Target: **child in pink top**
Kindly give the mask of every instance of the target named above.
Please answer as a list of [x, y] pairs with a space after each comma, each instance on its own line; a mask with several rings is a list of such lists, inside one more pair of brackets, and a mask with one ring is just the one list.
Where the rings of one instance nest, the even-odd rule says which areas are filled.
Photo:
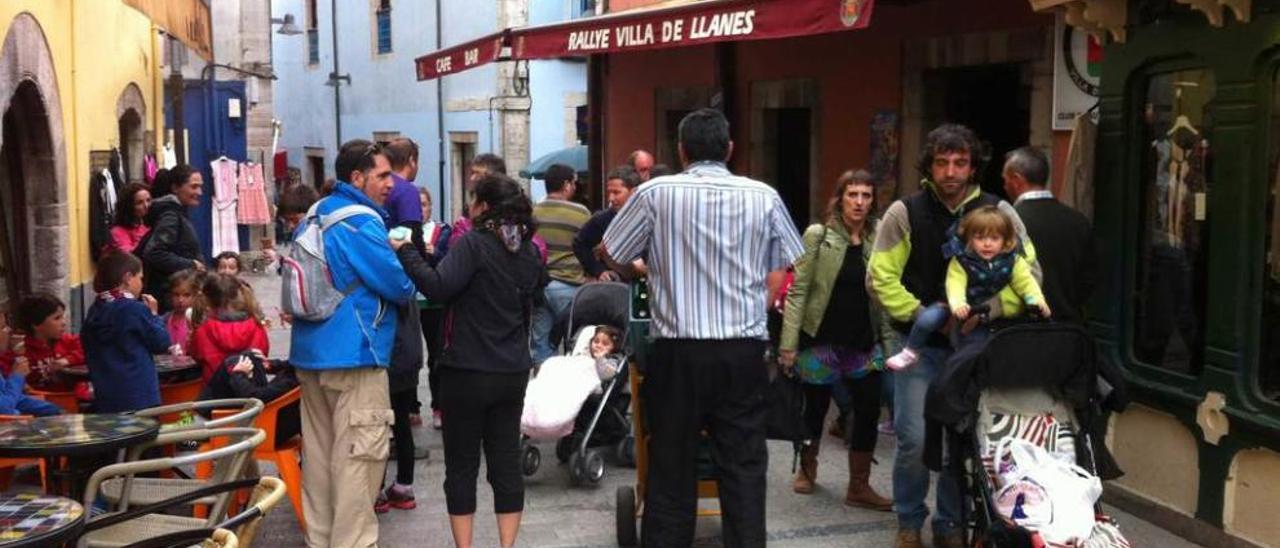
[[188, 352], [192, 334], [194, 330], [192, 323], [192, 308], [199, 295], [198, 289], [201, 284], [200, 274], [190, 269], [178, 272], [171, 276], [169, 284], [173, 309], [162, 317], [163, 323], [170, 336], [177, 354], [186, 355]]

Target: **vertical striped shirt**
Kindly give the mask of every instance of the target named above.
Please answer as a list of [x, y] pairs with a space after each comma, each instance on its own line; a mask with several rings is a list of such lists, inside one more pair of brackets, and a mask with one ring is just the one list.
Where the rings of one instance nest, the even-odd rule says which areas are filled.
[[591, 213], [585, 206], [574, 202], [548, 198], [537, 204], [533, 209], [533, 215], [538, 224], [537, 234], [545, 241], [547, 249], [547, 268], [549, 276], [554, 280], [576, 285], [582, 284], [585, 280], [583, 268], [573, 252], [573, 241], [584, 224], [590, 219]]
[[649, 266], [654, 334], [661, 338], [711, 339], [767, 338], [765, 275], [791, 265], [803, 252], [803, 243], [778, 192], [764, 183], [731, 174], [723, 163], [699, 162], [678, 175], [659, 178], [639, 186], [602, 238], [608, 254], [617, 262], [627, 262], [644, 255]]

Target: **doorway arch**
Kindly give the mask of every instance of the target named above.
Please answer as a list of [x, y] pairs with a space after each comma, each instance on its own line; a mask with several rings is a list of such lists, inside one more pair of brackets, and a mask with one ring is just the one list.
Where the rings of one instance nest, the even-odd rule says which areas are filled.
[[0, 51], [0, 110], [3, 114], [3, 129], [0, 133], [0, 247], [0, 303], [32, 291], [45, 291], [64, 298], [67, 294], [70, 269], [67, 171], [61, 105], [52, 57], [44, 33], [37, 20], [28, 13], [21, 13], [12, 20]]
[[138, 86], [131, 82], [121, 93], [117, 105], [117, 115], [119, 135], [119, 149], [122, 159], [126, 182], [143, 182], [145, 143], [144, 122], [146, 114], [145, 102]]

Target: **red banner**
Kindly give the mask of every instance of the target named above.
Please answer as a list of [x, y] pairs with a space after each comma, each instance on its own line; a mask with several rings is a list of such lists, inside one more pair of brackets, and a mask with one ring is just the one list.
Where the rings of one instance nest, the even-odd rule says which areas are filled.
[[774, 39], [866, 28], [870, 23], [874, 0], [708, 0], [667, 8], [631, 11], [556, 24], [513, 30], [510, 37], [513, 59], [538, 59], [680, 47], [729, 41]]
[[418, 81], [430, 80], [496, 61], [501, 54], [507, 38], [507, 30], [416, 58], [415, 62]]

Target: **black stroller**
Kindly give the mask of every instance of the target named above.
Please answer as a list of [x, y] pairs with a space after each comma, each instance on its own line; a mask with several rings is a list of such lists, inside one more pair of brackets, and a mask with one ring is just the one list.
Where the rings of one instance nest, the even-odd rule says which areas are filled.
[[[629, 321], [631, 290], [626, 283], [590, 283], [582, 286], [577, 290], [571, 303], [566, 331], [566, 346], [571, 346], [580, 331], [587, 326], [608, 325], [615, 327], [622, 333], [623, 348], [619, 349], [622, 356], [619, 370], [612, 379], [602, 384], [601, 394], [589, 396], [576, 417], [573, 432], [556, 443], [556, 456], [560, 462], [569, 464], [570, 478], [574, 484], [597, 484], [604, 477], [604, 455], [600, 448], [611, 446], [618, 461], [632, 467], [635, 461], [635, 444], [629, 416], [630, 396], [627, 392], [631, 352], [625, 346]], [[537, 472], [541, 462], [541, 451], [526, 439], [522, 448], [524, 475], [529, 476]]]
[[[1074, 457], [1074, 463], [1105, 480], [1122, 475], [1102, 441], [1104, 408], [1118, 410], [1124, 406], [1123, 380], [1118, 373], [1098, 360], [1092, 338], [1081, 326], [1034, 321], [987, 327], [994, 331], [989, 340], [978, 348], [961, 349], [928, 388], [926, 418], [947, 427], [942, 439], [951, 455], [956, 455], [949, 465], [960, 467], [965, 496], [964, 511], [965, 543], [969, 546], [1006, 547], [1032, 546], [1036, 533], [1020, 526], [997, 510], [996, 500], [1001, 462], [993, 462], [993, 449], [1004, 438], [1013, 437], [1032, 442], [1052, 454]], [[1114, 523], [1094, 504], [1095, 523], [1090, 546], [1129, 546]], [[936, 467], [941, 461], [935, 457], [932, 463]]]

